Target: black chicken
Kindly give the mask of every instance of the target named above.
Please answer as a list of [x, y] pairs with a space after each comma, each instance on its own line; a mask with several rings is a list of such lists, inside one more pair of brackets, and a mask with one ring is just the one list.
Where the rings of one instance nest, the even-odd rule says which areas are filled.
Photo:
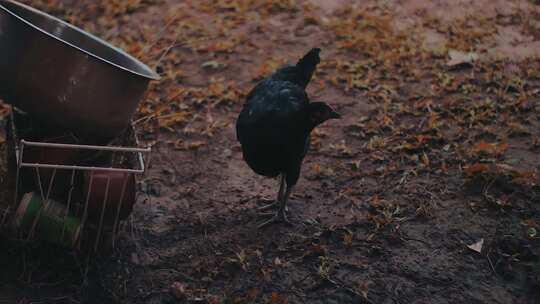
[[314, 128], [327, 120], [340, 118], [340, 115], [324, 102], [310, 102], [305, 90], [320, 60], [319, 55], [321, 49], [315, 48], [310, 51], [293, 66], [287, 65], [282, 67], [256, 85], [249, 94], [236, 123], [237, 138], [241, 144], [244, 159], [252, 170], [261, 175], [269, 177], [274, 177], [281, 175], [280, 186], [275, 204], [278, 208], [276, 215], [271, 219], [263, 223], [259, 227], [278, 221], [288, 222], [285, 213], [286, 205], [292, 189], [299, 177], [302, 163], [310, 144], [310, 133]]

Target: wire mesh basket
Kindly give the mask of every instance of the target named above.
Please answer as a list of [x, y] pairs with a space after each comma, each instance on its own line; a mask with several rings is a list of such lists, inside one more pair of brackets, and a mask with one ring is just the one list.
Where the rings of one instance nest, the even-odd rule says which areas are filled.
[[131, 125], [124, 133], [106, 145], [91, 145], [80, 143], [76, 136], [68, 132], [49, 131], [44, 137], [43, 130], [49, 128], [38, 123], [25, 113], [12, 109], [6, 128], [8, 147], [8, 169], [14, 182], [14, 190], [13, 201], [0, 216], [0, 225], [7, 224], [18, 237], [27, 240], [40, 239], [60, 244], [82, 251], [97, 252], [114, 248], [119, 234], [130, 221], [131, 212], [136, 199], [136, 176], [145, 172], [145, 157], [152, 149], [140, 146], [134, 129]]

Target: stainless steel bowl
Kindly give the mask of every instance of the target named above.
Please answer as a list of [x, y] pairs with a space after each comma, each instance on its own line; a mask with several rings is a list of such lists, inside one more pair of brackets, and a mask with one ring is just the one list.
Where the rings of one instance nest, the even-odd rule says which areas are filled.
[[5, 101], [33, 115], [44, 122], [65, 127], [79, 135], [97, 141], [110, 139], [121, 132], [127, 127], [136, 108], [150, 81], [159, 79], [158, 75], [148, 67], [123, 51], [88, 33], [61, 20], [23, 4], [9, 0], [0, 0], [0, 96]]

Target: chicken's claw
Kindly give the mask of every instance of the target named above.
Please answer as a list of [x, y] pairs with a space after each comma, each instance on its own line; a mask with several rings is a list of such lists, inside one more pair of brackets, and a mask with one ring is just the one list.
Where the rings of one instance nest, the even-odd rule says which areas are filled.
[[265, 211], [271, 209], [277, 208], [279, 206], [278, 202], [274, 201], [269, 201], [264, 203], [268, 203], [267, 204], [258, 208], [259, 211]]
[[278, 212], [270, 219], [262, 223], [258, 226], [258, 229], [260, 229], [272, 224], [277, 223], [284, 223], [290, 226], [292, 225], [290, 221], [287, 218], [287, 217], [284, 212], [280, 213], [281, 212]]

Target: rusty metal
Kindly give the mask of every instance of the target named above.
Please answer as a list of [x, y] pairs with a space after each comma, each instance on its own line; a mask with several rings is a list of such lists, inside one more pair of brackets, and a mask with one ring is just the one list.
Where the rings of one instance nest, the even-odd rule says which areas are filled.
[[148, 67], [123, 51], [92, 35], [59, 19], [20, 3], [9, 0], [0, 0], [0, 98], [9, 103], [33, 115], [44, 122], [67, 128], [88, 141], [99, 144], [117, 135], [129, 126], [132, 116], [150, 81], [159, 79], [158, 75]]

